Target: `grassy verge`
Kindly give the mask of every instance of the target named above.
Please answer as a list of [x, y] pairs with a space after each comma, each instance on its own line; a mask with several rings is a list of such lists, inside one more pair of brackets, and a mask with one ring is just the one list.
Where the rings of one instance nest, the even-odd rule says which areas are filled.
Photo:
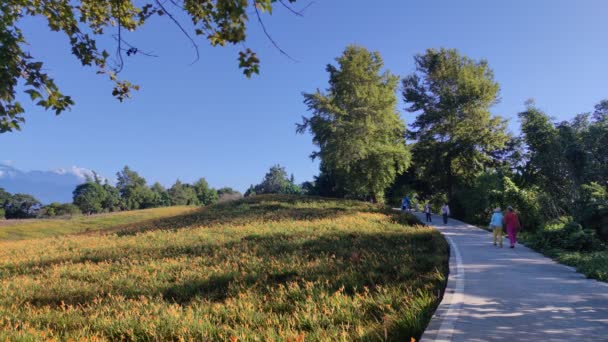
[[92, 231], [114, 229], [116, 230], [125, 225], [142, 224], [146, 221], [166, 217], [170, 217], [193, 211], [194, 207], [182, 206], [158, 208], [103, 214], [88, 216], [75, 216], [70, 218], [54, 219], [43, 219], [9, 220], [0, 222], [0, 241], [39, 238], [86, 232]]
[[446, 280], [448, 253], [447, 244], [437, 231], [421, 226], [407, 226], [408, 217], [359, 202], [280, 196], [259, 196], [254, 198], [214, 206], [185, 215], [140, 226], [132, 226], [119, 234], [70, 236], [26, 241], [4, 242], [0, 251], [0, 340], [78, 339], [163, 341], [168, 340], [295, 341], [407, 340], [420, 337], [437, 304]]
[[564, 241], [568, 241], [567, 237], [559, 240], [561, 241], [552, 241], [553, 239], [546, 237], [546, 232], [541, 231], [532, 233], [524, 233], [520, 235], [521, 241], [527, 246], [547, 256], [560, 263], [573, 267], [579, 272], [590, 278], [608, 282], [608, 247], [598, 241], [593, 247], [579, 248], [575, 248], [578, 250], [572, 250], [572, 248], [564, 248]]

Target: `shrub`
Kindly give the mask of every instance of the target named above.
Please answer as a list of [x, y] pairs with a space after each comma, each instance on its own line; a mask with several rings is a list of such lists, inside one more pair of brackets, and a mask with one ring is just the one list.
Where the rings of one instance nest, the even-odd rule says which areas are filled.
[[592, 251], [601, 249], [602, 245], [596, 235], [595, 231], [589, 229], [585, 229], [578, 223], [574, 221], [569, 217], [564, 217], [551, 222], [535, 232], [530, 234], [526, 239], [527, 243], [533, 248], [543, 251], [557, 250], [574, 251]]
[[584, 227], [595, 230], [600, 238], [601, 238], [605, 241], [608, 240], [608, 193], [604, 187], [597, 183], [593, 182], [581, 186], [581, 199], [577, 207], [575, 214]]
[[47, 218], [67, 216], [71, 216], [81, 214], [80, 209], [75, 205], [70, 203], [66, 203], [62, 204], [60, 203], [54, 202], [50, 204], [42, 207], [38, 213], [38, 217], [43, 218]]

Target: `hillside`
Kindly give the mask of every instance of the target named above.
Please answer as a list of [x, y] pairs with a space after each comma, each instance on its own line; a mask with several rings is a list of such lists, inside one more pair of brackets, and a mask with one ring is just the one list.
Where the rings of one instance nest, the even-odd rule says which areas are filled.
[[195, 207], [187, 206], [175, 206], [111, 213], [86, 216], [76, 216], [69, 218], [46, 219], [4, 220], [0, 220], [0, 241], [7, 240], [16, 240], [47, 237], [78, 233], [91, 232], [110, 230], [119, 230], [123, 227], [135, 224], [144, 224], [148, 221], [165, 217], [171, 217], [193, 211]]
[[301, 340], [405, 340], [420, 335], [438, 302], [438, 296], [444, 286], [448, 254], [447, 244], [437, 231], [425, 227], [408, 225], [411, 218], [366, 203], [291, 196], [258, 196], [251, 198], [212, 206], [174, 217], [158, 220], [116, 231], [111, 229], [104, 234], [76, 235], [46, 239], [0, 242], [0, 340], [30, 339], [163, 340]]

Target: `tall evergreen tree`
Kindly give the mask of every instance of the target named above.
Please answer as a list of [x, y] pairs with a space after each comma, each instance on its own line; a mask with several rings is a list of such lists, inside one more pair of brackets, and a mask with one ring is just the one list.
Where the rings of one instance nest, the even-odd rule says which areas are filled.
[[416, 141], [413, 150], [414, 162], [417, 166], [418, 176], [433, 185], [433, 191], [445, 192], [451, 201], [457, 184], [468, 184], [485, 168], [493, 164], [492, 154], [496, 151], [504, 148], [509, 138], [506, 132], [506, 121], [497, 116], [492, 117], [488, 108], [498, 102], [499, 86], [494, 80], [493, 73], [485, 60], [475, 61], [459, 54], [456, 49], [443, 49], [437, 50], [431, 49], [414, 57], [416, 67], [416, 71], [403, 79], [403, 98], [408, 105], [407, 110], [418, 115], [412, 125], [409, 137]]
[[384, 191], [393, 181], [398, 173], [404, 172], [409, 164], [410, 155], [405, 143], [405, 127], [396, 110], [396, 89], [399, 78], [387, 71], [382, 72], [383, 62], [380, 54], [358, 46], [348, 46], [340, 57], [336, 59], [338, 66], [328, 65], [329, 87], [325, 92], [319, 91], [304, 94], [304, 101], [313, 115], [304, 118], [302, 124], [298, 124], [298, 132], [302, 133], [308, 130], [313, 136], [313, 143], [319, 147], [319, 151], [312, 153], [311, 158], [320, 158], [328, 174], [334, 175], [336, 184], [350, 197], [367, 198], [377, 201], [383, 201]]

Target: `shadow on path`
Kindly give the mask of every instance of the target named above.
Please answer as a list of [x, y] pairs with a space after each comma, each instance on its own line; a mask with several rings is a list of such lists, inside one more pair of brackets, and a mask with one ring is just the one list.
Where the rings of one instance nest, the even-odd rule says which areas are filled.
[[[493, 247], [490, 233], [462, 222], [453, 219], [445, 226], [437, 215], [433, 220], [434, 226], [445, 235], [450, 237], [461, 254], [464, 273], [464, 291], [451, 336], [453, 341], [608, 341], [608, 284], [589, 279], [567, 267], [559, 264], [521, 245], [517, 245], [515, 249]], [[444, 317], [435, 317], [425, 337], [433, 339], [441, 322]]]

